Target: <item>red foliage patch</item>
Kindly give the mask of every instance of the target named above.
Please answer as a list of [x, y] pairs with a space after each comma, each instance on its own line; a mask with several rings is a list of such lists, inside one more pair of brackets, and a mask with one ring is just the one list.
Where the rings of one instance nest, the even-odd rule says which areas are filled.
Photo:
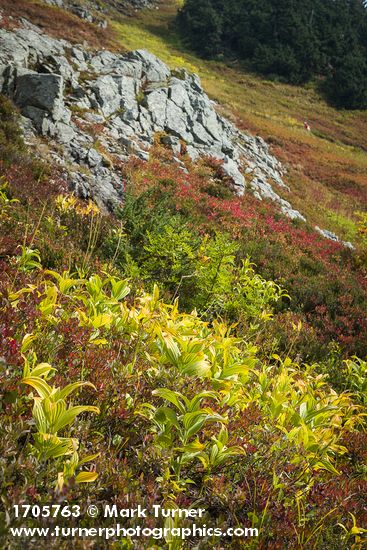
[[[9, 20], [9, 17], [17, 18], [22, 17], [41, 28], [46, 30], [48, 34], [56, 38], [68, 40], [73, 43], [81, 43], [86, 40], [93, 47], [100, 49], [104, 48], [115, 49], [121, 49], [121, 45], [113, 39], [113, 33], [110, 28], [106, 30], [90, 23], [84, 21], [71, 13], [59, 8], [38, 3], [37, 1], [21, 0], [0, 0], [0, 8], [5, 15], [5, 26], [15, 26], [16, 22]], [[0, 25], [3, 26], [3, 20]]]
[[258, 200], [249, 193], [240, 198], [234, 194], [228, 181], [222, 179], [219, 162], [212, 159], [203, 159], [196, 164], [191, 165], [189, 173], [183, 172], [177, 164], [172, 162], [168, 153], [155, 150], [152, 160], [147, 163], [138, 159], [132, 159], [124, 169], [129, 183], [128, 187], [135, 196], [145, 193], [153, 209], [161, 198], [160, 189], [165, 197], [169, 196], [174, 210], [185, 218], [192, 227], [201, 232], [225, 231], [239, 242], [242, 253], [250, 256], [263, 276], [275, 280], [288, 290], [292, 298], [291, 306], [294, 311], [303, 313], [308, 321], [317, 331], [319, 340], [324, 343], [336, 339], [347, 352], [365, 354], [367, 350], [367, 322], [365, 311], [367, 304], [367, 279], [355, 266], [352, 252], [339, 243], [324, 238], [312, 229], [303, 224], [293, 222], [275, 211], [274, 203]]

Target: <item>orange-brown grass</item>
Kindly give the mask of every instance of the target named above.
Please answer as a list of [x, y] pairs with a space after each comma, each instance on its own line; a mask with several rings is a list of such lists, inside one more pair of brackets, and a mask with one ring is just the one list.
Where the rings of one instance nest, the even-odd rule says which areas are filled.
[[23, 17], [43, 29], [50, 35], [56, 38], [62, 38], [74, 43], [81, 43], [86, 40], [91, 47], [98, 49], [105, 48], [114, 49], [121, 49], [121, 45], [115, 40], [114, 33], [111, 28], [103, 29], [93, 24], [87, 22], [67, 11], [59, 8], [47, 5], [35, 0], [0, 0], [0, 8], [6, 17], [10, 16], [14, 18]]

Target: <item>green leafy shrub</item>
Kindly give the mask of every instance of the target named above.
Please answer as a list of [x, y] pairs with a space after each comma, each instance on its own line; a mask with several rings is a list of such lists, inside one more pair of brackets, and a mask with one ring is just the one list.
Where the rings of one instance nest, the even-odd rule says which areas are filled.
[[[63, 471], [58, 474], [57, 486], [60, 491], [63, 486], [74, 474], [76, 469], [85, 463], [96, 458], [96, 454], [89, 456], [80, 461], [77, 453], [78, 443], [77, 438], [61, 437], [58, 433], [74, 422], [76, 416], [84, 412], [90, 412], [99, 413], [99, 409], [94, 406], [67, 406], [67, 397], [84, 385], [94, 386], [88, 382], [77, 382], [67, 385], [63, 389], [48, 385], [47, 381], [54, 370], [48, 363], [35, 364], [37, 356], [33, 355], [31, 363], [26, 357], [23, 375], [22, 383], [32, 387], [37, 392], [38, 396], [34, 396], [33, 416], [35, 421], [37, 431], [34, 435], [34, 451], [39, 462], [62, 457], [70, 457], [70, 459], [64, 462]], [[97, 478], [98, 474], [94, 472], [79, 472], [75, 478], [76, 483], [93, 481]], [[23, 341], [23, 350], [31, 335], [27, 335]]]
[[[157, 503], [170, 508], [206, 507], [202, 523], [223, 529], [227, 524], [258, 527], [263, 547], [295, 548], [312, 546], [330, 549], [341, 543], [339, 522], [349, 531], [365, 524], [366, 450], [364, 383], [364, 361], [353, 359], [344, 364], [343, 347], [317, 346], [319, 331], [305, 322], [301, 298], [322, 330], [334, 336], [342, 321], [350, 324], [348, 307], [355, 307], [363, 292], [363, 280], [352, 278], [347, 257], [336, 244], [320, 242], [312, 233], [271, 214], [267, 204], [256, 214], [249, 198], [201, 191], [211, 177], [220, 178], [218, 164], [204, 160], [192, 177], [175, 171], [166, 155], [163, 163], [139, 165], [135, 173], [137, 189], [119, 220], [103, 216], [94, 205], [58, 191], [32, 201], [30, 209], [24, 199], [12, 203], [16, 186], [1, 190], [3, 255], [0, 259], [0, 448], [0, 472], [5, 480], [0, 494], [7, 510], [20, 501], [48, 505], [51, 499], [65, 503], [93, 501], [101, 508], [112, 501], [122, 506], [129, 500], [150, 510]], [[0, 510], [2, 547], [17, 547], [7, 531], [6, 515]], [[289, 299], [282, 289], [285, 281], [297, 290], [291, 304], [297, 312], [288, 311]], [[168, 539], [159, 543], [181, 547], [180, 541]], [[237, 550], [239, 541], [225, 541], [226, 547]], [[247, 259], [250, 251], [257, 258], [258, 269]], [[356, 518], [353, 526], [345, 522], [348, 511]], [[211, 536], [205, 543], [215, 548], [219, 540]], [[95, 526], [93, 519], [83, 518], [83, 526]], [[158, 541], [144, 540], [144, 547], [155, 547]], [[351, 286], [344, 286], [347, 271]], [[353, 284], [362, 283], [359, 295]], [[318, 365], [310, 360], [318, 353]], [[359, 326], [354, 336], [363, 335]], [[87, 470], [85, 460], [93, 463]]]
[[2, 95], [0, 93], [0, 160], [5, 166], [9, 166], [13, 163], [25, 157], [26, 149], [22, 135], [19, 127], [18, 118], [19, 116], [11, 102]]

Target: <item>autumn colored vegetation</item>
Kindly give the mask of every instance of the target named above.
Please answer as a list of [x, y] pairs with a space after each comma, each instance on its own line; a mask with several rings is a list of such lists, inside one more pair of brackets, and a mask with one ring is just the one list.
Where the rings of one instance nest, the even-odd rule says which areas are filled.
[[[128, 505], [206, 508], [203, 524], [224, 528], [237, 525], [259, 528], [260, 538], [244, 541], [210, 538], [194, 541], [204, 548], [331, 548], [362, 547], [366, 520], [365, 419], [367, 367], [363, 360], [365, 285], [357, 255], [276, 214], [273, 205], [235, 196], [219, 162], [208, 158], [194, 164], [183, 157], [189, 172], [185, 173], [172, 159], [172, 154], [157, 141], [149, 162], [132, 159], [120, 174], [127, 194], [123, 208], [113, 216], [102, 213], [93, 203], [84, 203], [71, 195], [56, 170], [29, 156], [23, 146], [14, 109], [3, 98], [1, 174], [0, 300], [1, 451], [2, 501], [11, 516], [12, 504], [87, 503]], [[186, 548], [178, 539], [138, 541], [88, 542], [105, 548]], [[11, 521], [4, 513], [1, 534], [4, 548], [17, 548], [18, 542], [9, 535], [9, 525], [39, 525], [36, 520]], [[55, 542], [35, 540], [28, 547], [49, 547]], [[70, 548], [70, 540], [57, 540], [57, 548]], [[77, 520], [66, 518], [60, 523], [73, 527]], [[351, 357], [359, 345], [362, 359]], [[180, 520], [175, 527], [189, 525], [188, 520]], [[83, 525], [93, 526], [95, 522], [85, 519]], [[359, 228], [364, 236], [363, 218]]]
[[[364, 153], [356, 147], [358, 133], [365, 123], [362, 115], [358, 131], [340, 119], [323, 132], [336, 141], [313, 135], [305, 137], [284, 115], [249, 113], [242, 123], [257, 129], [261, 121], [276, 153], [292, 165], [288, 178], [297, 173], [298, 191], [291, 189], [311, 215], [310, 225], [288, 220], [278, 213], [273, 203], [256, 200], [249, 192], [239, 199], [216, 159], [204, 158], [194, 164], [183, 154], [181, 169], [158, 135], [148, 163], [134, 158], [120, 168], [126, 201], [112, 215], [101, 211], [91, 202], [83, 202], [72, 195], [57, 168], [30, 155], [21, 138], [15, 107], [2, 97], [0, 103], [0, 493], [0, 547], [19, 549], [8, 528], [21, 525], [40, 526], [40, 520], [14, 520], [12, 505], [26, 503], [42, 506], [50, 503], [129, 507], [206, 508], [201, 523], [212, 527], [245, 526], [260, 530], [256, 539], [151, 540], [23, 540], [26, 548], [159, 548], [172, 550], [189, 548], [326, 549], [362, 549], [366, 542], [367, 445], [366, 426], [367, 353], [366, 310], [366, 216], [359, 198], [365, 196]], [[312, 228], [318, 216], [325, 221], [325, 211], [313, 212], [309, 195], [337, 200], [334, 224], [353, 235], [354, 251], [320, 237]], [[97, 521], [86, 517], [82, 520], [63, 518], [58, 524], [95, 527]], [[260, 82], [255, 80], [252, 99], [258, 101]], [[280, 88], [269, 88], [278, 106]], [[180, 519], [174, 526], [190, 526], [190, 521]], [[52, 519], [43, 518], [41, 526], [55, 525]], [[322, 152], [329, 151], [328, 162], [321, 159]], [[226, 83], [217, 92], [227, 96]], [[100, 527], [111, 523], [98, 517]], [[134, 40], [132, 23], [127, 39]], [[164, 519], [151, 527], [168, 525]]]
[[48, 34], [56, 38], [68, 40], [73, 43], [81, 43], [85, 41], [93, 47], [101, 49], [104, 48], [115, 49], [120, 46], [114, 39], [111, 29], [106, 30], [82, 20], [77, 16], [68, 11], [59, 9], [55, 6], [45, 4], [40, 0], [0, 0], [0, 8], [3, 14], [2, 27], [14, 28], [16, 25], [16, 20], [20, 15], [32, 23], [47, 31]]
[[[303, 213], [312, 227], [316, 225], [333, 231], [344, 240], [356, 241], [356, 211], [365, 210], [367, 182], [367, 118], [366, 111], [352, 111], [337, 110], [326, 104], [314, 86], [298, 87], [267, 80], [243, 70], [237, 62], [226, 63], [200, 59], [185, 48], [182, 38], [176, 30], [174, 22], [180, 2], [176, 0], [162, 0], [159, 4], [159, 10], [145, 10], [132, 18], [122, 18], [111, 23], [122, 45], [129, 49], [146, 48], [165, 61], [171, 68], [184, 67], [199, 74], [206, 93], [217, 102], [219, 111], [230, 119], [239, 127], [254, 134], [258, 134], [271, 144], [272, 152], [280, 159], [287, 170], [286, 182], [292, 191], [284, 193], [284, 198]], [[304, 132], [303, 121], [309, 121], [312, 132]]]
[[[173, 294], [178, 284], [182, 308], [200, 307], [200, 291], [192, 292], [197, 280], [197, 263], [203, 265], [200, 253], [210, 247], [211, 239], [216, 239], [215, 247], [222, 261], [221, 269], [225, 269], [226, 261], [237, 265], [248, 258], [255, 263], [257, 271], [265, 278], [275, 281], [288, 292], [289, 297], [283, 297], [276, 307], [279, 317], [272, 325], [281, 327], [280, 318], [289, 326], [287, 319], [292, 311], [292, 322], [302, 321], [309, 338], [302, 351], [303, 358], [319, 358], [324, 355], [326, 347], [335, 341], [344, 352], [365, 354], [366, 344], [365, 308], [366, 280], [355, 254], [340, 244], [324, 239], [306, 225], [291, 221], [276, 213], [272, 203], [260, 202], [249, 194], [239, 198], [232, 191], [221, 172], [220, 162], [204, 158], [186, 174], [172, 162], [164, 161], [165, 152], [157, 148], [157, 158], [153, 155], [149, 163], [133, 160], [125, 169], [130, 183], [127, 204], [121, 216], [132, 233], [128, 249], [134, 258], [137, 272], [142, 261], [141, 276], [148, 280], [160, 275]], [[181, 255], [176, 275], [159, 270], [159, 265], [173, 267], [167, 259], [173, 251]], [[216, 313], [230, 315], [230, 311], [216, 308]], [[230, 281], [227, 293], [231, 294], [234, 283]], [[147, 256], [162, 257], [153, 263]], [[190, 247], [181, 251], [180, 245]], [[215, 236], [221, 234], [221, 243]], [[223, 287], [217, 291], [223, 296]], [[153, 276], [146, 271], [152, 270]]]

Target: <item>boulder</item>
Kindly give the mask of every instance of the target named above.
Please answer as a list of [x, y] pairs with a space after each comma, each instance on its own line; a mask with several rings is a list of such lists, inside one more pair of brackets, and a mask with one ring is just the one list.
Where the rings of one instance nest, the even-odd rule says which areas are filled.
[[6, 73], [8, 65], [0, 63], [0, 93], [4, 93], [5, 89], [6, 77]]
[[101, 73], [107, 72], [111, 72], [111, 68], [113, 64], [117, 59], [117, 55], [105, 50], [98, 52], [91, 58], [89, 63], [90, 67], [90, 70], [94, 71], [96, 74]]
[[190, 143], [193, 141], [192, 134], [188, 131], [187, 126], [187, 117], [186, 113], [170, 100], [167, 100], [166, 109], [165, 131], [174, 135]]
[[282, 213], [287, 217], [293, 220], [299, 220], [305, 222], [306, 222], [306, 218], [298, 211], [292, 208], [291, 204], [283, 199], [280, 199], [279, 204], [280, 204]]
[[234, 184], [242, 195], [244, 191], [246, 186], [246, 182], [244, 177], [240, 171], [237, 164], [233, 160], [226, 156], [223, 164], [222, 168], [225, 174], [230, 177]]
[[205, 129], [212, 137], [215, 141], [220, 142], [221, 140], [221, 133], [222, 135], [220, 124], [219, 124], [216, 112], [212, 109], [202, 114], [199, 119]]
[[56, 39], [32, 29], [20, 28], [14, 32], [17, 41], [24, 47], [28, 47], [29, 49], [28, 63], [37, 63], [42, 62], [43, 59], [48, 56], [53, 55], [59, 56], [64, 55], [65, 49], [70, 47], [71, 45], [64, 40], [60, 40]]
[[94, 18], [91, 12], [87, 9], [81, 6], [77, 5], [73, 5], [70, 7], [70, 11], [82, 19], [83, 19], [88, 22], [92, 23], [94, 22]]
[[63, 0], [44, 0], [45, 3], [52, 6], [60, 7], [64, 7], [64, 3]]
[[68, 124], [61, 122], [54, 122], [46, 116], [44, 111], [41, 111], [35, 108], [29, 108], [27, 111], [27, 116], [32, 119], [35, 125], [38, 129], [41, 134], [47, 136], [51, 137], [59, 143], [69, 146], [70, 143], [74, 138], [76, 134], [74, 128]]
[[210, 145], [214, 143], [214, 139], [212, 137], [206, 130], [203, 125], [196, 121], [194, 121], [190, 123], [190, 132], [192, 136], [191, 142], [197, 143], [203, 145]]
[[88, 87], [94, 94], [97, 104], [104, 116], [108, 117], [109, 116], [120, 109], [121, 105], [121, 97], [119, 93], [119, 89], [118, 84], [113, 77], [109, 75], [105, 75], [90, 83]]
[[185, 83], [175, 78], [170, 81], [170, 85], [168, 89], [168, 96], [170, 100], [176, 104], [179, 108], [184, 110], [188, 114], [190, 118], [194, 118], [194, 110], [190, 98], [189, 94], [186, 88]]
[[319, 233], [324, 237], [335, 242], [339, 242], [339, 237], [338, 239], [337, 235], [330, 231], [321, 229], [320, 227], [316, 226], [315, 225], [315, 230]]
[[14, 99], [15, 103], [19, 106], [23, 115], [33, 119], [38, 122], [40, 117], [40, 111], [51, 118], [55, 121], [59, 121], [67, 119], [68, 115], [63, 102], [63, 79], [60, 75], [50, 74], [37, 74], [31, 73], [17, 76], [15, 84]]
[[137, 95], [139, 91], [139, 82], [135, 79], [129, 76], [115, 76], [114, 79], [117, 84], [118, 88], [118, 92], [121, 98], [121, 107], [123, 111], [130, 111], [129, 119], [131, 118], [136, 121], [139, 115], [139, 110], [137, 98]]
[[145, 50], [136, 50], [125, 55], [125, 59], [135, 61], [140, 61], [142, 65], [142, 76], [146, 82], [150, 83], [157, 82], [166, 82], [170, 76], [170, 70], [161, 60], [151, 53]]
[[87, 164], [92, 168], [97, 166], [103, 164], [103, 158], [101, 154], [93, 148], [91, 148], [87, 153], [86, 160]]
[[65, 56], [57, 56], [51, 55], [46, 58], [38, 68], [38, 72], [45, 73], [55, 74], [59, 75], [63, 77], [64, 81], [72, 82], [73, 80], [77, 82], [77, 75]]
[[144, 106], [149, 113], [152, 121], [156, 130], [163, 129], [165, 125], [166, 120], [167, 100], [167, 92], [165, 89], [153, 91], [145, 95], [142, 105]]
[[76, 133], [73, 127], [69, 124], [62, 122], [57, 122], [55, 123], [56, 131], [56, 137], [57, 141], [68, 146], [70, 143], [74, 138], [76, 134]]
[[122, 55], [120, 56], [116, 56], [109, 66], [109, 72], [114, 73], [119, 75], [133, 78], [137, 81], [140, 81], [142, 79], [143, 67], [143, 62], [139, 59], [132, 59], [126, 58], [126, 55]]
[[315, 225], [315, 230], [325, 238], [335, 242], [337, 242], [341, 244], [347, 248], [354, 250], [355, 248], [351, 242], [347, 241], [343, 241], [334, 233], [328, 230], [321, 229], [320, 227], [316, 226]]

